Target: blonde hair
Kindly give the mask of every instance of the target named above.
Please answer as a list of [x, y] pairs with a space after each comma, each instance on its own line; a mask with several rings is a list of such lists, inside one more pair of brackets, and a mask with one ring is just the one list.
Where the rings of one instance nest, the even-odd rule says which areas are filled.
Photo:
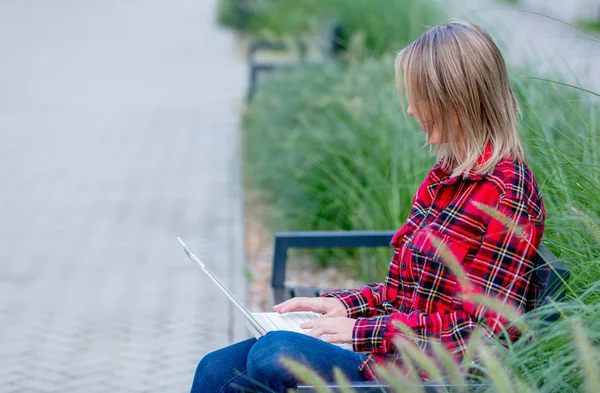
[[[397, 86], [401, 101], [403, 101], [402, 87], [404, 83], [407, 99], [421, 121], [429, 128], [434, 124], [440, 129], [443, 143], [433, 147], [444, 168], [454, 176], [465, 175], [472, 170], [479, 174], [488, 174], [505, 157], [525, 161], [524, 149], [515, 125], [519, 117], [519, 107], [510, 86], [505, 64], [500, 51], [488, 33], [478, 26], [462, 21], [451, 22], [433, 27], [397, 55], [395, 65]], [[490, 142], [494, 150], [483, 165], [478, 161]]]

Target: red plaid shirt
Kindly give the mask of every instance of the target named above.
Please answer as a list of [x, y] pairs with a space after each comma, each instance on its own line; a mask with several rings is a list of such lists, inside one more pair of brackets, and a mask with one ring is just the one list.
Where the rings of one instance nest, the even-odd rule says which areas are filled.
[[[430, 235], [437, 236], [461, 264], [472, 287], [470, 291], [497, 298], [521, 312], [529, 311], [533, 307], [539, 288], [530, 279], [537, 260], [537, 253], [544, 227], [545, 212], [533, 174], [525, 164], [505, 159], [499, 163], [491, 174], [483, 176], [471, 172], [465, 177], [452, 177], [438, 164], [432, 169], [414, 197], [411, 211], [404, 225], [393, 237], [391, 242], [394, 252], [385, 282], [367, 285], [359, 289], [331, 291], [323, 295], [337, 298], [346, 306], [349, 317], [357, 319], [353, 332], [353, 347], [355, 352], [369, 352], [368, 358], [358, 369], [367, 380], [376, 380], [373, 367], [377, 363], [393, 364], [400, 361], [399, 353], [393, 348], [392, 338], [403, 334], [396, 331], [392, 321], [399, 321], [411, 328], [421, 349], [428, 352], [428, 343], [432, 340], [440, 342], [459, 360], [463, 358], [468, 340], [476, 325], [482, 324], [490, 337], [501, 332], [499, 316], [484, 305], [462, 300], [458, 281], [450, 268], [442, 262], [438, 249], [430, 241]], [[523, 228], [525, 236], [521, 237], [494, 218], [474, 206], [474, 201], [493, 207]]]

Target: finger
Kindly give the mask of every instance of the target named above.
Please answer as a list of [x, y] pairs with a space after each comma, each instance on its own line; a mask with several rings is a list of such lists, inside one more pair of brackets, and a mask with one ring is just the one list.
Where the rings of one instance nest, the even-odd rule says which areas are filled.
[[318, 326], [314, 328], [307, 334], [310, 336], [317, 338], [323, 335], [324, 334], [326, 334], [322, 326]]
[[306, 322], [300, 325], [300, 328], [305, 329], [311, 329], [318, 325], [320, 325], [322, 321], [321, 317], [320, 317], [308, 322]]
[[294, 302], [297, 301], [297, 298], [291, 298], [293, 299], [289, 299], [273, 306], [274, 309], [281, 308]]
[[279, 313], [284, 313], [294, 311], [300, 308], [302, 308], [302, 298], [293, 298], [273, 307], [274, 310]]
[[299, 326], [303, 329], [311, 329], [321, 324], [323, 316], [321, 316], [315, 319], [304, 323]]
[[308, 298], [295, 298], [293, 302], [291, 301], [287, 304], [283, 305], [283, 307], [279, 308], [277, 312], [279, 313], [283, 313], [301, 311], [307, 311], [316, 312], [318, 308], [314, 303], [314, 299]]
[[330, 343], [337, 343], [342, 342], [341, 336], [338, 334], [334, 334], [332, 335], [328, 335], [324, 337], [320, 338], [324, 341]]
[[314, 337], [318, 337], [325, 334], [337, 334], [339, 329], [335, 325], [327, 324], [317, 324], [308, 334]]
[[315, 321], [312, 321], [301, 324], [300, 327], [302, 329], [312, 329], [315, 325]]

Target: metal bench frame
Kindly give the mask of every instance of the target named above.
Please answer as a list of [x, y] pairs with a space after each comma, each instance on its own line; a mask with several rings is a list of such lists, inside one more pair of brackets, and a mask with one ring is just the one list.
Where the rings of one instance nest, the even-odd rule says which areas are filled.
[[[283, 41], [259, 40], [253, 40], [250, 44], [248, 50], [247, 59], [249, 66], [249, 81], [246, 99], [249, 103], [257, 93], [260, 74], [276, 70], [295, 67], [301, 65], [311, 65], [306, 61], [307, 49], [307, 43], [301, 39], [297, 39], [291, 43], [287, 43]], [[327, 23], [325, 36], [321, 37], [323, 48], [322, 47], [323, 56], [327, 59], [335, 59], [344, 48], [344, 31], [341, 22], [333, 20]], [[264, 50], [284, 52], [291, 50], [290, 44], [294, 45], [297, 49], [299, 54], [299, 62], [285, 63], [262, 62], [257, 59], [257, 54]]]
[[[289, 248], [337, 248], [380, 247], [389, 246], [392, 237], [396, 231], [304, 231], [300, 232], [279, 232], [275, 234], [275, 239], [273, 262], [272, 287], [276, 304], [296, 296], [319, 296], [328, 289], [297, 287], [289, 288], [285, 286], [285, 274], [288, 252]], [[570, 273], [563, 263], [542, 243], [538, 251], [540, 261], [535, 273], [542, 286], [542, 291], [537, 302], [538, 306], [545, 304], [550, 301], [559, 301], [564, 297], [566, 290], [564, 283], [569, 279]], [[353, 383], [349, 386], [357, 393], [393, 392], [392, 388], [386, 385], [369, 382]], [[453, 390], [451, 385], [437, 384], [425, 385], [426, 392], [449, 392]], [[296, 391], [300, 393], [311, 393], [316, 391], [312, 386], [300, 385]], [[547, 322], [552, 322], [560, 316], [556, 313], [543, 318]], [[332, 392], [342, 392], [341, 387], [334, 385], [328, 385]], [[473, 389], [479, 385], [468, 385]]]

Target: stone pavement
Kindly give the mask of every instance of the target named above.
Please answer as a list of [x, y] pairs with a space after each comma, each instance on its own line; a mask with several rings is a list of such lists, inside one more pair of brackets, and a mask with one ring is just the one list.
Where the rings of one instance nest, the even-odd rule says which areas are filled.
[[195, 366], [203, 354], [246, 336], [242, 323], [227, 301], [186, 257], [175, 238], [180, 235], [242, 299], [245, 293], [239, 151], [237, 108], [245, 90], [245, 64], [235, 57], [234, 36], [213, 26], [215, 0], [19, 0], [0, 0], [0, 393], [21, 392], [184, 392], [189, 389]]
[[600, 17], [600, 0], [520, 0], [515, 6], [492, 0], [453, 0], [453, 10], [449, 16], [456, 17], [477, 23], [489, 30], [502, 49], [507, 63], [518, 66], [533, 65], [525, 69], [524, 73], [532, 73], [527, 76], [545, 77], [576, 85], [596, 92], [600, 92], [600, 40], [598, 32], [594, 35], [579, 30], [569, 25], [576, 23], [580, 18], [596, 19]]

